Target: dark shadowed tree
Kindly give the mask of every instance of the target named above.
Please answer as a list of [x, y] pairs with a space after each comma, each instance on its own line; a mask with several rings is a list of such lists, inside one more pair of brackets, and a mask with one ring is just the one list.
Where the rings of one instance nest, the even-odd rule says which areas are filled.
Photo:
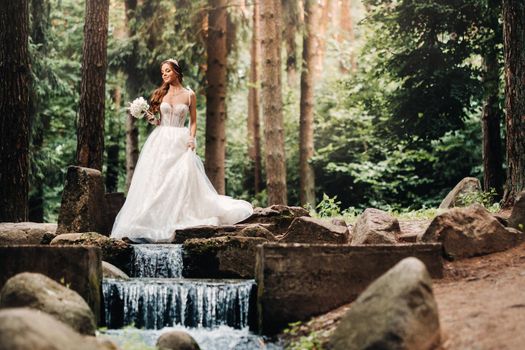
[[209, 0], [208, 26], [207, 49], [207, 65], [206, 78], [207, 82], [206, 91], [206, 121], [205, 144], [205, 167], [207, 175], [217, 191], [221, 194], [225, 194], [225, 154], [226, 136], [225, 132], [226, 116], [227, 67], [227, 12], [226, 8], [227, 4], [227, 0]]
[[28, 181], [29, 163], [28, 156], [30, 129], [29, 110], [30, 76], [28, 44], [29, 28], [29, 0], [12, 1], [8, 0], [1, 0], [0, 6], [0, 117], [0, 222], [5, 221], [19, 222], [27, 220], [28, 212]]
[[77, 129], [77, 165], [102, 170], [104, 146], [104, 124], [105, 90], [107, 63], [107, 47], [109, 0], [87, 0], [85, 10], [84, 38], [82, 64], [82, 75], [80, 95], [79, 113]]
[[525, 2], [521, 0], [503, 0], [503, 9], [504, 43], [505, 69], [505, 98], [506, 120], [506, 133], [507, 177], [503, 201], [505, 205], [512, 205], [518, 192], [525, 190]]
[[268, 196], [268, 205], [287, 203], [286, 162], [284, 142], [283, 107], [281, 89], [281, 6], [280, 0], [267, 0], [260, 3], [260, 29], [262, 73], [261, 85], [262, 111], [264, 118], [264, 128], [267, 188]]

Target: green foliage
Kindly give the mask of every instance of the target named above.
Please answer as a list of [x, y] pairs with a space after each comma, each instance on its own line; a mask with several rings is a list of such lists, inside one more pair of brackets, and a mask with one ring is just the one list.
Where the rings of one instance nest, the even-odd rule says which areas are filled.
[[494, 202], [498, 194], [494, 188], [489, 189], [491, 190], [485, 191], [474, 191], [470, 192], [462, 193], [458, 195], [458, 206], [468, 206], [476, 203], [482, 205], [490, 211], [492, 212], [496, 212], [500, 210], [499, 203]]
[[335, 217], [341, 215], [341, 207], [340, 209], [341, 202], [337, 200], [337, 196], [332, 197], [332, 198], [327, 195], [323, 192], [323, 200], [318, 203], [316, 207], [318, 216], [322, 218], [323, 217]]
[[[290, 342], [284, 349], [291, 350], [321, 350], [323, 349], [319, 336], [316, 332], [312, 332], [307, 335], [301, 336], [297, 339]], [[296, 338], [299, 336], [302, 323], [300, 322], [293, 322], [295, 323], [290, 323], [288, 328], [283, 331], [284, 334]]]

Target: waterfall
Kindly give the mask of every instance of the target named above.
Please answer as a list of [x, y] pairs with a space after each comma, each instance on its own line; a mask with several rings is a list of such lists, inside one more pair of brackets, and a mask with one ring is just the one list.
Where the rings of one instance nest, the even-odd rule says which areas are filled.
[[182, 269], [183, 265], [182, 254], [182, 245], [178, 244], [139, 244], [133, 245], [134, 251], [131, 267], [131, 276], [136, 277], [147, 277], [170, 278], [182, 277]]
[[202, 327], [211, 328], [221, 325], [226, 325], [236, 328], [243, 328], [248, 326], [248, 313], [250, 305], [250, 298], [255, 285], [254, 280], [220, 280], [149, 278], [135, 278], [128, 280], [104, 279], [103, 286], [105, 322], [108, 328], [118, 328], [132, 324], [137, 328], [158, 329], [167, 326], [181, 325], [189, 327]]

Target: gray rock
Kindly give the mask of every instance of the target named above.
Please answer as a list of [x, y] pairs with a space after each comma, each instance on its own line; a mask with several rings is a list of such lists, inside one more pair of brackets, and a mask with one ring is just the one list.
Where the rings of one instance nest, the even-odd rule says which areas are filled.
[[45, 313], [34, 309], [24, 308], [12, 308], [0, 310], [0, 350], [111, 350], [118, 350], [118, 347], [110, 341], [106, 340], [100, 340], [95, 337], [88, 337], [80, 335], [67, 325], [59, 321], [55, 318]]
[[156, 345], [159, 350], [200, 350], [200, 348], [196, 341], [187, 333], [182, 331], [170, 331], [162, 334], [158, 339]]
[[5, 222], [0, 224], [0, 245], [31, 245], [48, 244], [56, 235], [57, 224], [49, 223], [43, 223], [25, 222], [15, 223]]
[[521, 191], [517, 196], [513, 207], [511, 213], [509, 220], [509, 226], [513, 228], [517, 229], [525, 233], [525, 191]]
[[420, 260], [411, 257], [404, 259], [371, 284], [352, 305], [350, 309], [342, 318], [330, 340], [334, 350], [373, 349], [393, 349], [422, 350], [436, 348], [440, 341], [440, 329], [437, 305], [433, 295], [431, 279], [424, 265]]
[[47, 313], [67, 324], [81, 334], [95, 335], [96, 326], [95, 317], [88, 305], [81, 296], [74, 291], [41, 274], [27, 272], [16, 275], [8, 280], [0, 292], [0, 308], [27, 307], [33, 308]]
[[309, 217], [300, 217], [294, 219], [286, 233], [279, 241], [283, 243], [322, 243], [343, 244], [347, 244], [349, 235], [348, 228], [345, 226], [334, 225], [323, 220]]
[[103, 261], [102, 262], [102, 269], [103, 277], [106, 278], [123, 279], [125, 280], [129, 279], [129, 276], [121, 270], [115, 266], [107, 262]]
[[353, 227], [351, 245], [370, 244], [395, 244], [400, 233], [400, 226], [398, 220], [386, 212], [375, 208], [367, 208], [359, 217]]
[[250, 224], [241, 230], [236, 236], [241, 237], [257, 237], [266, 239], [269, 241], [276, 241], [276, 239], [274, 235], [266, 228], [263, 225], [259, 224]]
[[110, 238], [95, 232], [88, 232], [84, 233], [76, 233], [62, 234], [57, 236], [51, 241], [50, 245], [70, 245], [93, 246], [100, 247], [102, 252], [102, 260], [109, 262], [125, 272], [129, 272], [129, 265], [133, 252], [132, 246], [122, 240]]
[[258, 245], [268, 242], [266, 239], [257, 237], [246, 237], [227, 236], [205, 239], [194, 239], [186, 240], [184, 244], [183, 265], [183, 277], [200, 278], [254, 278], [255, 271], [256, 249]]
[[264, 208], [257, 207], [251, 216], [242, 222], [244, 224], [251, 224], [255, 223], [271, 225], [270, 231], [276, 235], [284, 233], [288, 228], [294, 219], [298, 217], [310, 216], [308, 211], [302, 207], [298, 207], [281, 205], [272, 205], [272, 206]]
[[418, 236], [418, 241], [425, 242], [442, 242], [445, 256], [454, 259], [469, 257], [487, 254], [505, 250], [515, 246], [524, 240], [525, 234], [515, 229], [505, 227], [481, 205], [475, 204], [466, 208], [454, 208], [435, 217], [425, 232]]
[[105, 189], [102, 175], [99, 170], [75, 166], [68, 167], [62, 198], [58, 221], [57, 234], [77, 232], [89, 232], [93, 231], [108, 235], [110, 234], [111, 228], [106, 216], [107, 210], [107, 206], [105, 196]]
[[459, 182], [447, 195], [440, 204], [439, 209], [446, 209], [462, 205], [459, 200], [461, 196], [471, 193], [480, 192], [481, 190], [481, 186], [480, 182], [477, 178], [471, 177], [466, 177]]

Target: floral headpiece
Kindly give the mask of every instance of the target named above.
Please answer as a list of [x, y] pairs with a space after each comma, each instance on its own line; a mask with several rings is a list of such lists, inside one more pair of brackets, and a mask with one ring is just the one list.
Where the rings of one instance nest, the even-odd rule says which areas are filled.
[[173, 63], [175, 66], [179, 67], [178, 61], [176, 59], [170, 58], [165, 61]]

